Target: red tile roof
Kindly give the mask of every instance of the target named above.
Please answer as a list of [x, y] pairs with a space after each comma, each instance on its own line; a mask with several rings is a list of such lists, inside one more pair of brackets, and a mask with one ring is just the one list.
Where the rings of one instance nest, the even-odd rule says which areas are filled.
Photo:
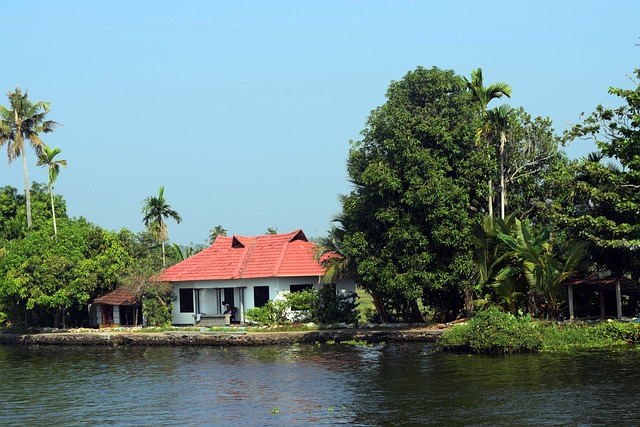
[[131, 292], [124, 289], [117, 289], [105, 295], [95, 299], [93, 303], [97, 303], [105, 305], [117, 305], [128, 306], [135, 305], [137, 301], [136, 296]]
[[168, 282], [254, 278], [305, 276], [321, 276], [325, 270], [313, 257], [315, 244], [308, 241], [301, 229], [293, 232], [284, 234], [253, 236], [218, 236], [213, 245], [189, 258], [165, 270], [160, 274], [159, 279]]

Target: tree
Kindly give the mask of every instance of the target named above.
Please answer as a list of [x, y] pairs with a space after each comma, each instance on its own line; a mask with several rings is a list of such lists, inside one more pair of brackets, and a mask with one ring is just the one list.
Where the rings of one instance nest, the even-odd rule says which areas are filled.
[[512, 113], [511, 106], [504, 104], [489, 111], [487, 116], [490, 128], [499, 134], [499, 148], [498, 152], [500, 181], [500, 218], [505, 219], [506, 192], [505, 171], [505, 146], [507, 139], [507, 131]]
[[[626, 103], [615, 109], [598, 105], [593, 113], [564, 134], [565, 141], [580, 139], [594, 140], [602, 155], [584, 159], [574, 165], [574, 180], [571, 189], [571, 198], [567, 201], [561, 224], [567, 233], [590, 242], [591, 256], [596, 260], [598, 269], [609, 269], [619, 275], [629, 275], [636, 280], [640, 278], [640, 259], [637, 254], [640, 249], [640, 165], [640, 69], [635, 69], [635, 89], [610, 88], [609, 93], [623, 99]], [[601, 161], [606, 159], [613, 160], [621, 166], [613, 168]]]
[[518, 212], [521, 217], [551, 200], [559, 199], [567, 183], [558, 181], [573, 179], [568, 172], [568, 158], [559, 150], [560, 144], [560, 138], [555, 134], [550, 118], [533, 117], [521, 108], [510, 109], [508, 125], [504, 129], [506, 133], [504, 156], [504, 181], [505, 206], [509, 207], [509, 212]]
[[477, 183], [486, 180], [490, 164], [483, 152], [475, 149], [476, 113], [471, 95], [463, 78], [451, 72], [435, 68], [429, 69], [419, 68], [408, 73], [401, 81], [392, 83], [387, 92], [387, 102], [372, 112], [362, 133], [362, 141], [352, 142], [348, 162], [348, 172], [355, 189], [342, 199], [342, 211], [350, 226], [342, 241], [344, 254], [353, 260], [361, 286], [369, 292], [378, 294], [385, 309], [379, 313], [383, 321], [398, 319], [411, 322], [424, 321], [418, 303], [433, 304], [436, 291], [449, 298], [447, 316], [455, 316], [461, 300], [460, 285], [466, 282], [471, 266], [469, 240], [471, 220], [475, 207], [482, 204], [483, 194]]
[[1, 127], [3, 136], [0, 141], [5, 140], [8, 144], [8, 156], [9, 162], [18, 157], [22, 157], [25, 188], [27, 223], [28, 228], [32, 226], [31, 206], [25, 144], [25, 140], [28, 140], [38, 156], [42, 153], [42, 149], [47, 145], [40, 139], [39, 134], [52, 132], [60, 123], [44, 119], [49, 111], [49, 104], [45, 102], [32, 103], [29, 99], [26, 90], [23, 94], [19, 87], [12, 92], [8, 91], [8, 96], [10, 103], [10, 109], [0, 105], [0, 115], [2, 119]]
[[70, 321], [74, 324], [82, 323], [86, 319], [87, 305], [93, 298], [113, 289], [118, 285], [122, 271], [126, 269], [132, 260], [116, 236], [81, 219], [68, 220], [60, 217], [58, 238], [54, 242], [46, 228], [32, 229], [24, 238], [11, 241], [7, 244], [7, 254], [0, 264], [0, 304], [10, 315], [10, 319], [13, 324], [60, 325]]
[[217, 225], [217, 226], [210, 230], [209, 241], [210, 239], [210, 244], [213, 244], [218, 236], [220, 235], [225, 236], [227, 235], [227, 230], [222, 227], [221, 225]]
[[61, 166], [67, 167], [67, 160], [55, 160], [55, 157], [62, 151], [58, 148], [51, 148], [47, 146], [44, 146], [42, 152], [39, 154], [38, 159], [37, 166], [46, 166], [48, 169], [49, 180], [48, 182], [51, 201], [51, 206], [53, 221], [54, 233], [54, 237], [57, 237], [57, 229], [55, 212], [53, 190], [53, 182], [57, 179]]
[[268, 227], [266, 233], [264, 234], [269, 235], [273, 235], [277, 234], [277, 227]]
[[[486, 133], [486, 110], [489, 103], [494, 99], [498, 99], [504, 96], [510, 98], [512, 93], [511, 86], [504, 82], [494, 83], [486, 87], [484, 85], [482, 69], [478, 68], [472, 71], [471, 76], [471, 82], [465, 78], [467, 88], [471, 91], [477, 109], [480, 113], [483, 121], [483, 126], [477, 130], [477, 139], [480, 140], [483, 133]], [[488, 211], [490, 216], [493, 216], [493, 188], [492, 179], [489, 177], [488, 186]], [[488, 138], [484, 141], [488, 144]]]
[[172, 209], [166, 201], [164, 197], [164, 188], [162, 185], [159, 190], [159, 195], [147, 197], [143, 203], [144, 205], [142, 211], [144, 215], [143, 222], [148, 229], [155, 237], [157, 242], [162, 244], [162, 250], [163, 268], [166, 268], [165, 242], [168, 236], [166, 223], [165, 219], [172, 218], [179, 224], [182, 220], [178, 212]]

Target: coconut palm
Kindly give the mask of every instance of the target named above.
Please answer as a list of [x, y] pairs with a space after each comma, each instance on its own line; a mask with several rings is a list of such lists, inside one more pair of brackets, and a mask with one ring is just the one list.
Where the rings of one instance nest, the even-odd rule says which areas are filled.
[[58, 148], [51, 148], [47, 146], [44, 146], [41, 153], [38, 156], [37, 166], [45, 166], [48, 168], [49, 182], [48, 181], [51, 203], [54, 232], [54, 237], [57, 237], [57, 229], [55, 212], [53, 190], [52, 184], [58, 177], [60, 170], [60, 166], [67, 166], [67, 160], [55, 160], [55, 157], [62, 151]]
[[28, 140], [38, 156], [42, 153], [42, 149], [47, 145], [40, 139], [39, 134], [52, 132], [60, 123], [45, 119], [49, 109], [49, 104], [45, 102], [31, 103], [26, 90], [23, 94], [19, 87], [14, 90], [7, 93], [10, 103], [10, 109], [0, 105], [0, 113], [2, 138], [8, 145], [8, 158], [9, 162], [18, 157], [22, 157], [25, 189], [27, 220], [27, 226], [31, 227], [32, 223], [30, 194], [25, 145], [25, 140]]
[[162, 185], [159, 190], [159, 195], [147, 197], [143, 203], [144, 205], [142, 211], [144, 215], [143, 219], [143, 223], [162, 246], [163, 263], [163, 267], [166, 268], [165, 242], [168, 236], [166, 223], [165, 219], [172, 218], [179, 224], [181, 220], [179, 213], [171, 208], [164, 198], [164, 188]]
[[226, 236], [227, 230], [222, 227], [221, 225], [217, 225], [217, 226], [210, 230], [209, 241], [210, 239], [210, 244], [213, 244], [219, 235]]
[[[478, 143], [481, 140], [486, 128], [486, 109], [491, 100], [499, 98], [503, 96], [510, 98], [512, 91], [510, 85], [502, 82], [490, 84], [487, 88], [484, 86], [482, 68], [478, 68], [472, 71], [471, 76], [471, 82], [465, 78], [468, 88], [472, 94], [476, 105], [482, 117], [483, 123], [483, 127], [478, 129], [477, 136]], [[491, 177], [488, 182], [489, 191], [488, 200], [488, 211], [490, 216], [493, 216], [493, 186]], [[484, 143], [488, 144], [487, 138]]]

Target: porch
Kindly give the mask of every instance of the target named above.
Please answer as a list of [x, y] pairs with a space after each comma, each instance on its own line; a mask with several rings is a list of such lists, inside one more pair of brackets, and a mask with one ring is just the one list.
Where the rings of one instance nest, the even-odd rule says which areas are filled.
[[176, 290], [178, 313], [174, 309], [173, 324], [183, 324], [198, 325], [206, 327], [217, 326], [224, 326], [233, 323], [245, 323], [245, 318], [244, 313], [246, 308], [245, 299], [245, 293], [246, 287], [240, 287], [208, 288], [181, 288]]

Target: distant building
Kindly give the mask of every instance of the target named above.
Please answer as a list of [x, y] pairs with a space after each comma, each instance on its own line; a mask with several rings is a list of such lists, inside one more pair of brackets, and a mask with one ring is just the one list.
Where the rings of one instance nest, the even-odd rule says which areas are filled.
[[94, 300], [90, 307], [91, 326], [100, 328], [105, 327], [134, 326], [139, 326], [141, 323], [141, 306], [135, 295], [131, 292], [124, 289], [117, 289], [109, 293]]

